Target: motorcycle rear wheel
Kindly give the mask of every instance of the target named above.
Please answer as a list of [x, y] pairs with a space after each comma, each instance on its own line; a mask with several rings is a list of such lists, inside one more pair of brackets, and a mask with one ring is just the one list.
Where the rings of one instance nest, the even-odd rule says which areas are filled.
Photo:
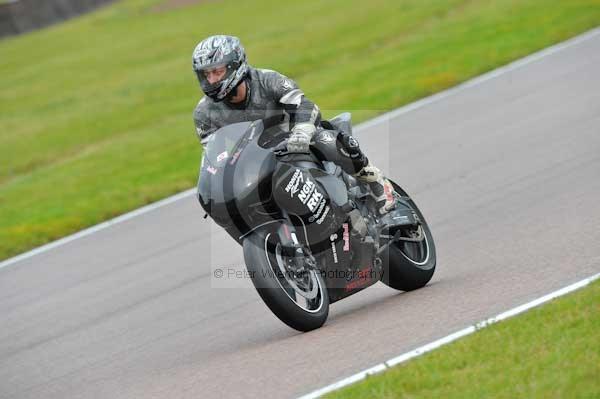
[[422, 233], [424, 237], [422, 241], [418, 243], [403, 241], [394, 242], [383, 255], [384, 273], [382, 280], [383, 283], [395, 289], [403, 291], [411, 291], [425, 286], [431, 279], [435, 271], [436, 265], [436, 252], [433, 237], [430, 229], [423, 215], [415, 203], [401, 187], [392, 181], [395, 191], [403, 197], [405, 201], [418, 216], [421, 222]]

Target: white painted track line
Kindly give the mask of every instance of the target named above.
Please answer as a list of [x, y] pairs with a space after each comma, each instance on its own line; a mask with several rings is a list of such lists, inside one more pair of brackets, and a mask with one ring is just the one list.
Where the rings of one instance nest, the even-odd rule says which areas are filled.
[[580, 281], [541, 297], [525, 304], [521, 305], [495, 316], [453, 333], [437, 340], [395, 357], [327, 386], [300, 397], [299, 399], [311, 399], [320, 397], [324, 395], [362, 380], [371, 375], [380, 373], [394, 366], [424, 354], [491, 325], [498, 322], [509, 318], [541, 305], [554, 299], [565, 295], [588, 285], [595, 280], [600, 278], [600, 273]]

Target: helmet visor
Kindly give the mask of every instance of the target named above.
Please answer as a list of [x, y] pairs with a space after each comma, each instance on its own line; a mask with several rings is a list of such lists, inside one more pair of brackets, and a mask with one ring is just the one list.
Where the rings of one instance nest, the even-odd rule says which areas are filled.
[[202, 68], [196, 71], [198, 77], [201, 81], [205, 80], [210, 84], [215, 84], [221, 82], [227, 78], [228, 73], [229, 69], [226, 64], [221, 64], [219, 65], [215, 65], [208, 67]]
[[232, 62], [227, 64], [210, 65], [196, 70], [197, 77], [204, 92], [207, 94], [216, 90], [218, 91], [223, 83], [228, 81], [229, 78], [235, 73], [236, 69]]

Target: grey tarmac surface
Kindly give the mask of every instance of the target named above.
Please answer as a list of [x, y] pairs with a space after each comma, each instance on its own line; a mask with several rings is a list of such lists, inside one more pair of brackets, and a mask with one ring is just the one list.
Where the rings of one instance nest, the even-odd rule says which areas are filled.
[[358, 137], [369, 155], [416, 199], [432, 227], [438, 250], [438, 269], [431, 283], [417, 292], [401, 293], [379, 284], [332, 306], [326, 326], [304, 335], [288, 328], [271, 314], [246, 278], [214, 279], [213, 270], [242, 270], [242, 249], [207, 220], [192, 196], [0, 270], [0, 398], [135, 398], [292, 397], [304, 394], [452, 332], [600, 271], [600, 36], [585, 41], [510, 72], [359, 132]]

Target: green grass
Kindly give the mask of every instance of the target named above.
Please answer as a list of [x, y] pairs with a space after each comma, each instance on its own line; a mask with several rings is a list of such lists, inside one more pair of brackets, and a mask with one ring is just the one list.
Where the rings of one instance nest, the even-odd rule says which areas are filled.
[[443, 89], [600, 24], [600, 0], [495, 0], [485, 1], [435, 0], [371, 1], [315, 1], [284, 3], [273, 1], [240, 2], [236, 1], [200, 2], [193, 6], [157, 11], [162, 0], [125, 0], [86, 16], [27, 35], [0, 41], [0, 260], [195, 185], [201, 149], [196, 138], [190, 114], [201, 94], [191, 70], [190, 54], [197, 41], [210, 34], [225, 32], [241, 36], [253, 65], [278, 70], [297, 80], [306, 93], [325, 110], [354, 110], [356, 122]]
[[448, 399], [511, 398], [600, 398], [600, 281], [595, 281], [591, 286], [521, 315], [479, 331], [474, 334], [375, 376], [371, 376], [362, 382], [325, 396], [330, 399], [371, 398], [444, 398]]

